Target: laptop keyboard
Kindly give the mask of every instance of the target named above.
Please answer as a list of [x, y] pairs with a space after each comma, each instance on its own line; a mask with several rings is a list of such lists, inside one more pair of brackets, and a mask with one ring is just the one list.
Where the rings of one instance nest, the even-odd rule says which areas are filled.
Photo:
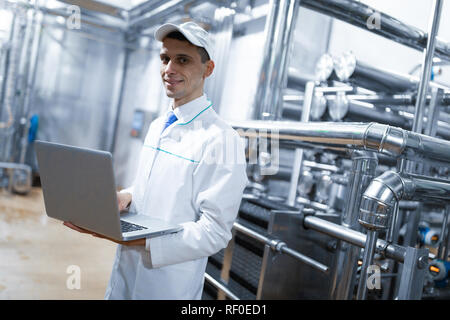
[[137, 231], [147, 229], [146, 227], [138, 225], [124, 221], [121, 220], [121, 229], [122, 233]]

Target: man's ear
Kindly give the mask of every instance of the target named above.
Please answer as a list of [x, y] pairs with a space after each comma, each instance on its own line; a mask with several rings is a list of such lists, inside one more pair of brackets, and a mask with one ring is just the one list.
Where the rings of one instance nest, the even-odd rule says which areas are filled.
[[211, 60], [207, 60], [209, 61], [205, 62], [206, 66], [206, 71], [205, 69], [204, 77], [205, 79], [211, 75], [214, 69], [215, 65], [213, 61]]

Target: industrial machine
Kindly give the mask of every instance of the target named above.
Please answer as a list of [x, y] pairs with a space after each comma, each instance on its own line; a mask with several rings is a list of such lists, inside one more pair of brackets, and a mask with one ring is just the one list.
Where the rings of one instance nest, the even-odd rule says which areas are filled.
[[[215, 36], [217, 69], [205, 89], [214, 104], [214, 109], [234, 127], [246, 142], [248, 183], [233, 230], [233, 237], [226, 248], [209, 258], [205, 276], [204, 299], [277, 299], [390, 300], [449, 299], [450, 142], [450, 85], [436, 80], [437, 68], [450, 62], [450, 43], [436, 37], [442, 17], [443, 0], [434, 0], [427, 31], [423, 31], [356, 0], [264, 0], [214, 1], [202, 0], [146, 1], [127, 9], [93, 0], [73, 1], [65, 0], [46, 3], [4, 1], [5, 10], [12, 13], [7, 36], [0, 39], [0, 185], [25, 195], [29, 189], [35, 168], [33, 160], [33, 141], [36, 134], [48, 140], [112, 151], [114, 155], [117, 179], [124, 187], [131, 182], [128, 172], [134, 165], [131, 155], [139, 149], [148, 124], [145, 119], [155, 117], [168, 100], [161, 89], [158, 72], [158, 47], [152, 39], [153, 30], [161, 23], [194, 20]], [[422, 53], [422, 62], [410, 73], [402, 74], [367, 62], [351, 50], [332, 54], [327, 45], [333, 21], [338, 20]]]
[[[383, 29], [367, 29], [365, 22], [377, 11], [361, 3], [352, 1], [282, 1], [271, 5], [271, 28], [266, 27], [267, 43], [265, 61], [254, 107], [254, 121], [232, 121], [232, 125], [248, 140], [248, 155], [259, 153], [260, 157], [248, 168], [252, 181], [242, 202], [233, 240], [225, 250], [210, 258], [206, 291], [215, 297], [213, 286], [218, 290], [217, 297], [233, 299], [401, 299], [448, 299], [448, 244], [449, 186], [448, 173], [450, 150], [448, 121], [448, 87], [430, 80], [434, 57], [448, 61], [449, 48], [435, 38], [443, 2], [435, 1], [427, 35], [378, 11]], [[314, 80], [304, 79], [297, 71], [287, 68], [288, 50], [283, 44], [289, 43], [296, 18], [288, 13], [298, 11], [298, 6], [303, 6], [349, 23], [397, 42], [424, 52], [420, 78], [396, 73], [363, 63], [350, 51], [334, 57], [326, 52], [317, 61]], [[269, 166], [276, 166], [276, 174], [261, 174]], [[276, 149], [266, 152], [271, 140], [275, 140]]]

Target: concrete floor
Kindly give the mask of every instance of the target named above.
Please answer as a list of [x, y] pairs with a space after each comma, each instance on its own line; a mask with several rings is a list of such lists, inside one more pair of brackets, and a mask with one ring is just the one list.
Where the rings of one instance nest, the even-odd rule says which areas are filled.
[[[59, 221], [46, 216], [44, 203], [41, 188], [33, 188], [31, 193], [25, 196], [11, 195], [6, 190], [0, 189], [0, 299], [103, 299], [111, 271], [116, 248], [116, 244], [106, 240], [95, 238], [89, 235], [81, 234], [66, 227]], [[80, 270], [80, 289], [69, 289], [67, 284], [76, 275], [75, 269]], [[80, 268], [70, 269], [72, 265]]]

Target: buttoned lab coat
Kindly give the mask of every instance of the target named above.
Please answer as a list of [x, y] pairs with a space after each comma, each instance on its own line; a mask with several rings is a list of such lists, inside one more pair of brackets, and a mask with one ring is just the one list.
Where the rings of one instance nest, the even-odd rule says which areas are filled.
[[139, 213], [183, 225], [183, 231], [146, 240], [146, 246], [118, 246], [111, 276], [105, 295], [105, 299], [201, 299], [206, 265], [208, 256], [216, 253], [227, 245], [232, 236], [231, 231], [233, 223], [237, 215], [243, 191], [247, 183], [246, 166], [243, 141], [235, 130], [220, 118], [213, 109], [212, 103], [203, 96], [175, 109], [174, 112], [178, 120], [171, 125], [161, 134], [167, 116], [160, 117], [151, 123], [141, 153], [135, 180], [132, 186], [120, 192], [130, 192], [132, 196], [131, 210], [135, 210]]

